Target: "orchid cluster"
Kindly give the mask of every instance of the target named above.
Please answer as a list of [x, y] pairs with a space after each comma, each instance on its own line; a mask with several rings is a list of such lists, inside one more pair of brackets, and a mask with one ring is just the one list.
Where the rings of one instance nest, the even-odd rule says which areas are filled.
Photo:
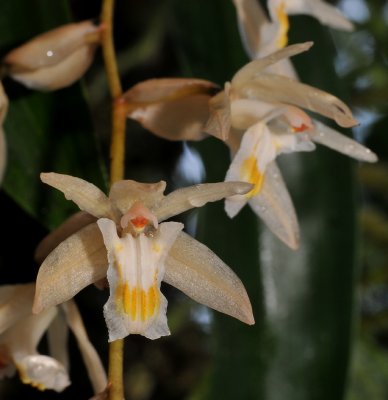
[[[41, 174], [41, 181], [60, 191], [81, 209], [45, 238], [36, 250], [36, 261], [41, 264], [36, 283], [0, 287], [0, 377], [12, 375], [17, 368], [22, 381], [40, 389], [62, 390], [70, 384], [66, 346], [68, 326], [76, 337], [96, 394], [103, 392], [108, 384], [102, 364], [87, 335], [73, 297], [89, 284], [109, 288], [109, 296], [103, 308], [109, 343], [132, 334], [139, 334], [153, 340], [170, 334], [167, 319], [167, 300], [160, 290], [162, 280], [174, 286], [196, 301], [250, 325], [255, 324], [251, 304], [243, 284], [230, 267], [208, 248], [184, 232], [182, 223], [169, 221], [177, 215], [192, 208], [204, 207], [207, 203], [225, 199], [226, 216], [234, 218], [247, 202], [254, 212], [280, 240], [294, 250], [299, 247], [299, 228], [295, 209], [276, 162], [279, 154], [314, 151], [316, 142], [361, 161], [374, 162], [378, 159], [372, 151], [316, 119], [310, 113], [328, 118], [344, 129], [358, 124], [348, 106], [333, 95], [300, 82], [289, 59], [310, 49], [312, 41], [288, 46], [289, 14], [310, 14], [331, 27], [350, 31], [354, 27], [337, 9], [321, 0], [268, 0], [269, 18], [256, 0], [233, 0], [243, 43], [252, 61], [242, 67], [222, 86], [202, 79], [188, 78], [158, 78], [137, 83], [118, 98], [126, 117], [135, 120], [157, 136], [174, 141], [197, 141], [212, 136], [224, 142], [231, 151], [231, 164], [225, 172], [225, 182], [207, 183], [179, 189], [165, 195], [166, 182], [144, 183], [122, 179], [112, 182], [108, 196], [94, 185], [80, 178], [53, 172]], [[84, 21], [63, 26], [32, 39], [3, 57], [3, 74], [34, 90], [53, 91], [70, 85], [82, 77], [89, 67], [107, 29], [106, 25]], [[3, 125], [7, 113], [8, 99], [0, 83], [0, 178], [6, 169], [6, 149]], [[37, 346], [47, 330], [51, 356], [38, 355]]]

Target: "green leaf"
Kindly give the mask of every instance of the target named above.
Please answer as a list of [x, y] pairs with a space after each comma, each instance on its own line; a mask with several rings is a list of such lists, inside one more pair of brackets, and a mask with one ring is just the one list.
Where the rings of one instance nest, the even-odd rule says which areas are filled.
[[[10, 99], [10, 108], [5, 124], [5, 128], [8, 146], [8, 161], [5, 180], [3, 186], [6, 191], [19, 205], [49, 228], [56, 226], [75, 209], [71, 203], [66, 201], [61, 194], [43, 186], [39, 178], [40, 172], [54, 171], [79, 176], [104, 188], [103, 169], [97, 149], [88, 107], [80, 83], [53, 93], [40, 93], [31, 91], [7, 79], [3, 84]], [[54, 2], [47, 0], [28, 2], [21, 0], [3, 0], [0, 5], [0, 49], [3, 54], [40, 33], [66, 23], [70, 21], [67, 2], [59, 0]]]
[[[281, 166], [294, 201], [301, 227], [301, 248], [295, 252], [288, 249], [263, 226], [248, 208], [232, 221], [228, 220], [220, 204], [208, 205], [200, 221], [200, 238], [235, 270], [246, 286], [251, 299], [256, 320], [255, 327], [246, 326], [229, 318], [215, 314], [212, 336], [214, 356], [213, 366], [205, 387], [195, 398], [210, 399], [310, 400], [343, 399], [347, 374], [351, 338], [355, 269], [355, 248], [356, 236], [353, 162], [327, 149], [321, 148], [312, 153], [299, 155], [294, 154], [281, 156]], [[185, 72], [199, 78], [209, 78], [221, 84], [232, 76], [246, 61], [240, 45], [236, 46], [238, 35], [232, 2], [199, 0], [182, 2], [177, 0], [175, 4], [178, 49]], [[300, 57], [304, 67], [301, 75], [304, 81], [329, 91], [338, 88], [333, 66], [333, 46], [325, 29], [310, 19], [292, 19], [291, 30], [297, 32], [301, 41], [314, 40], [316, 44], [313, 51]], [[226, 147], [213, 139], [209, 139], [198, 146], [204, 159], [207, 182], [223, 180], [230, 161]]]

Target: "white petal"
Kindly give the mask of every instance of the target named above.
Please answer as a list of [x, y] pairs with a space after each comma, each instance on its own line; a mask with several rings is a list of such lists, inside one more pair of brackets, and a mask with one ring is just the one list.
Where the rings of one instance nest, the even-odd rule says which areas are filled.
[[5, 56], [4, 62], [12, 69], [19, 70], [32, 70], [57, 64], [61, 62], [72, 54], [74, 51], [88, 43], [88, 39], [90, 35], [99, 33], [101, 28], [95, 25], [90, 21], [85, 21], [78, 23], [74, 23], [61, 26], [55, 29], [44, 33], [34, 38], [23, 45], [13, 50]]
[[202, 207], [207, 203], [217, 201], [236, 194], [245, 194], [251, 190], [251, 185], [244, 182], [224, 182], [218, 183], [200, 184], [176, 190], [168, 195], [152, 210], [160, 222], [195, 207]]
[[68, 334], [69, 330], [64, 316], [62, 312], [58, 312], [57, 314], [49, 326], [47, 330], [47, 335], [49, 351], [50, 356], [52, 357], [62, 364], [67, 371], [69, 371], [69, 358], [67, 346], [68, 344]]
[[240, 320], [250, 325], [254, 324], [254, 320], [251, 305], [248, 296], [242, 283], [233, 271], [218, 257], [207, 247], [181, 231], [170, 251], [166, 260], [166, 270], [164, 281], [177, 288], [196, 301]]
[[166, 315], [167, 302], [160, 290], [160, 284], [164, 274], [164, 261], [171, 246], [184, 225], [172, 222], [161, 224], [154, 237], [147, 237], [142, 233], [136, 238], [126, 233], [122, 238], [118, 237], [115, 223], [108, 219], [100, 219], [97, 224], [101, 230], [108, 253], [109, 266], [107, 276], [110, 287], [110, 296], [104, 307], [104, 314], [109, 332], [109, 341], [117, 340], [131, 334], [140, 334], [152, 339], [169, 334]]
[[114, 213], [112, 209], [111, 204], [107, 196], [98, 188], [94, 185], [82, 179], [68, 175], [53, 173], [41, 173], [40, 177], [43, 182], [63, 192], [67, 200], [73, 201], [81, 209], [98, 218], [103, 217], [114, 217]]
[[79, 311], [74, 301], [71, 300], [61, 305], [66, 315], [67, 323], [75, 336], [84, 362], [95, 394], [102, 392], [107, 386], [107, 379], [105, 371], [99, 356], [89, 339], [87, 334]]
[[11, 285], [4, 285], [0, 286], [0, 334], [4, 332], [18, 321], [31, 314], [31, 306], [35, 290], [35, 286], [32, 282], [27, 284]]
[[271, 138], [271, 134], [266, 124], [259, 122], [248, 129], [244, 135], [239, 149], [234, 158], [227, 172], [225, 181], [238, 180], [253, 184], [254, 188], [244, 196], [233, 196], [225, 200], [225, 210], [229, 217], [234, 217], [252, 196], [260, 192], [263, 182], [265, 169], [268, 163], [272, 161], [276, 156], [276, 150]]
[[357, 123], [348, 107], [338, 98], [328, 93], [308, 85], [303, 84], [283, 76], [270, 74], [261, 74], [256, 76], [239, 89], [239, 95], [248, 98], [277, 103], [294, 105], [323, 115], [336, 121], [340, 126], [349, 127], [356, 125]]
[[51, 308], [38, 315], [29, 316], [15, 324], [0, 336], [0, 345], [7, 348], [19, 372], [22, 382], [33, 386], [41, 390], [50, 389], [61, 391], [70, 384], [67, 373], [63, 365], [51, 357], [39, 355], [37, 352], [37, 347], [43, 335], [52, 321], [55, 317], [57, 312], [56, 308]]
[[264, 24], [268, 24], [268, 20], [262, 8], [257, 0], [232, 0], [235, 6], [237, 11], [239, 31], [245, 50], [251, 59], [256, 59], [260, 49], [261, 40], [260, 34], [260, 29]]
[[[269, 67], [281, 60], [286, 59], [293, 56], [309, 50], [313, 43], [314, 42], [307, 42], [288, 46], [258, 60], [255, 60], [247, 64], [240, 69], [234, 76], [231, 83], [234, 90], [239, 90], [241, 86], [249, 82], [249, 81], [263, 73], [264, 70]], [[267, 99], [263, 99], [264, 101]]]
[[360, 161], [372, 162], [376, 162], [378, 158], [371, 150], [342, 134], [329, 127], [318, 121], [314, 120], [315, 130], [311, 132], [311, 138], [314, 142], [322, 144], [328, 147], [341, 153], [349, 156]]
[[330, 4], [325, 1], [319, 0], [305, 0], [303, 1], [285, 1], [286, 5], [286, 11], [289, 15], [302, 14], [307, 14], [312, 16], [318, 19], [322, 24], [338, 29], [348, 31], [352, 31], [354, 28], [353, 24], [345, 17], [342, 14], [337, 8]]
[[69, 217], [67, 220], [66, 220], [57, 228], [49, 233], [39, 244], [35, 251], [34, 258], [40, 265], [48, 255], [62, 242], [72, 235], [91, 223], [96, 222], [96, 218], [90, 214], [84, 211], [80, 211]]
[[42, 264], [39, 270], [36, 283], [36, 290], [33, 308], [33, 313], [38, 313], [47, 308], [64, 302], [72, 298], [81, 290], [88, 285], [102, 279], [106, 276], [107, 267], [108, 263], [106, 255], [106, 250], [103, 242], [101, 233], [96, 223], [87, 226], [68, 238], [52, 251]]
[[17, 365], [19, 372], [21, 381], [26, 384], [29, 384], [40, 390], [51, 389], [61, 393], [70, 383], [69, 377], [63, 365], [51, 357], [36, 354], [32, 355], [26, 356], [18, 360]]
[[262, 189], [259, 193], [254, 196], [249, 200], [249, 204], [255, 213], [264, 221], [267, 226], [275, 235], [292, 249], [297, 249], [299, 245], [299, 228], [297, 219], [293, 204], [280, 172], [274, 161], [267, 166]]
[[69, 86], [81, 78], [89, 68], [93, 60], [96, 48], [96, 44], [89, 44], [79, 48], [61, 62], [57, 64], [33, 70], [19, 71], [11, 72], [10, 75], [13, 79], [21, 83], [31, 89], [43, 91], [51, 91], [60, 89]]

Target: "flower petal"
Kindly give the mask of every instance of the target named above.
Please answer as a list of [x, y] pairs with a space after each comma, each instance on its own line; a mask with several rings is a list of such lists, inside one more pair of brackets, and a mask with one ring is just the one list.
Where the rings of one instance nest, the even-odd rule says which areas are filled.
[[93, 388], [95, 394], [102, 392], [107, 386], [107, 379], [105, 371], [99, 356], [89, 339], [87, 334], [79, 311], [74, 301], [71, 300], [61, 305], [65, 313], [67, 322], [70, 328], [74, 334], [81, 352], [82, 357], [86, 367], [88, 375], [92, 384]]
[[[304, 43], [296, 44], [288, 46], [271, 54], [260, 59], [252, 61], [241, 68], [234, 76], [231, 82], [233, 90], [240, 90], [241, 87], [256, 77], [263, 73], [265, 69], [280, 61], [280, 60], [287, 59], [293, 56], [309, 50], [313, 44], [313, 42], [306, 42]], [[266, 101], [265, 97], [263, 100]]]
[[62, 312], [57, 312], [57, 314], [48, 327], [47, 332], [47, 337], [49, 353], [51, 357], [55, 359], [68, 371], [70, 366], [69, 359], [68, 348], [67, 348], [69, 332], [68, 326], [64, 316]]
[[4, 332], [18, 321], [31, 314], [31, 306], [35, 290], [35, 284], [31, 283], [26, 284], [10, 285], [4, 285], [0, 286], [0, 334]]
[[240, 87], [239, 92], [240, 96], [248, 98], [252, 98], [264, 101], [294, 105], [318, 113], [334, 120], [342, 127], [352, 127], [358, 123], [354, 118], [349, 108], [340, 100], [336, 97], [328, 93], [308, 85], [303, 84], [283, 76], [270, 74], [259, 74], [253, 79]]
[[[19, 371], [20, 379], [24, 384], [28, 384], [40, 390], [51, 389], [61, 393], [70, 383], [69, 377], [65, 369], [58, 361], [51, 357], [43, 355], [36, 354], [26, 356], [18, 360], [16, 365]], [[28, 335], [28, 331], [24, 333]]]
[[133, 86], [133, 87], [123, 94], [123, 98], [128, 102], [130, 111], [139, 106], [145, 106], [157, 103], [180, 99], [194, 95], [201, 94], [206, 94], [210, 96], [218, 87], [217, 85], [209, 81], [200, 79], [186, 78], [162, 78], [158, 79], [152, 79], [141, 82]]
[[97, 34], [102, 30], [91, 21], [82, 21], [84, 22], [67, 24], [37, 36], [23, 45], [13, 50], [5, 56], [4, 61], [12, 71], [33, 70], [57, 64], [62, 62], [79, 48], [89, 43], [89, 39], [92, 35]]
[[259, 53], [261, 42], [260, 31], [262, 26], [268, 24], [268, 20], [262, 8], [257, 0], [233, 0], [237, 13], [239, 30], [245, 50], [251, 59], [255, 59]]
[[232, 218], [237, 214], [250, 198], [260, 192], [262, 188], [266, 166], [270, 162], [276, 157], [276, 148], [272, 143], [271, 134], [266, 124], [261, 122], [258, 122], [246, 131], [241, 142], [240, 147], [232, 161], [226, 175], [225, 181], [238, 180], [252, 184], [253, 188], [249, 192], [244, 195], [233, 196], [225, 200], [225, 210], [228, 216]]
[[73, 201], [81, 209], [98, 218], [101, 217], [109, 217], [114, 218], [115, 214], [112, 209], [111, 204], [107, 196], [98, 188], [94, 185], [82, 179], [68, 175], [52, 173], [41, 173], [40, 177], [43, 182], [63, 192], [67, 200]]
[[226, 82], [224, 91], [220, 92], [215, 96], [211, 98], [208, 105], [210, 113], [209, 117], [204, 128], [205, 132], [224, 141], [228, 138], [231, 126], [231, 106], [229, 98], [230, 94], [230, 84]]
[[108, 253], [109, 266], [107, 276], [110, 287], [110, 296], [104, 307], [104, 314], [109, 332], [109, 341], [120, 339], [130, 334], [140, 334], [153, 340], [169, 334], [166, 315], [167, 301], [160, 291], [160, 284], [164, 274], [164, 261], [171, 246], [184, 224], [172, 222], [161, 224], [154, 237], [148, 237], [142, 234], [136, 237], [126, 233], [121, 239], [117, 234], [116, 224], [111, 220], [105, 218], [98, 220], [98, 225], [101, 230]]
[[21, 320], [1, 335], [0, 339], [0, 343], [8, 348], [11, 356], [19, 372], [20, 377], [23, 383], [31, 385], [41, 390], [50, 389], [60, 392], [70, 384], [67, 372], [61, 364], [51, 357], [40, 355], [37, 352], [37, 346], [48, 327], [56, 315], [57, 311], [56, 308], [51, 308], [38, 315], [31, 315]]
[[230, 196], [238, 194], [244, 194], [250, 191], [252, 187], [249, 183], [241, 182], [222, 182], [218, 183], [200, 184], [176, 190], [165, 197], [152, 210], [158, 219], [158, 221], [162, 221], [195, 207], [201, 207], [207, 203], [217, 201]]
[[108, 264], [105, 248], [100, 231], [96, 223], [87, 226], [68, 238], [52, 251], [42, 264], [37, 277], [35, 298], [33, 308], [33, 313], [38, 313], [45, 309], [64, 302], [75, 296], [81, 290], [88, 285], [97, 281], [105, 277]]
[[309, 1], [310, 0], [305, 0], [301, 2], [289, 1], [285, 1], [287, 14], [291, 15], [300, 14], [307, 14], [312, 16], [318, 19], [322, 24], [338, 29], [348, 31], [354, 30], [353, 24], [345, 17], [342, 14], [337, 8], [326, 2], [321, 0]]
[[250, 325], [254, 324], [254, 320], [251, 305], [245, 289], [241, 282], [231, 269], [208, 248], [185, 233], [181, 232], [172, 247], [166, 260], [166, 272], [164, 277], [164, 281], [177, 288], [196, 301], [240, 320]]
[[315, 142], [326, 146], [341, 153], [360, 161], [372, 162], [376, 162], [378, 159], [375, 153], [374, 153], [369, 149], [355, 141], [329, 127], [320, 122], [315, 120], [314, 122], [315, 128], [310, 135], [312, 140]]
[[121, 214], [125, 214], [133, 205], [134, 203], [139, 202], [148, 208], [152, 208], [156, 204], [164, 197], [164, 191], [166, 186], [166, 182], [162, 181], [153, 184], [141, 183], [131, 180], [123, 180], [114, 183], [110, 189], [109, 198], [112, 203], [119, 210]]
[[280, 172], [274, 161], [267, 166], [262, 188], [260, 192], [254, 196], [249, 200], [249, 204], [253, 210], [264, 222], [267, 226], [275, 235], [292, 249], [297, 249], [299, 246], [299, 227], [294, 207], [291, 199]]
[[189, 96], [149, 105], [138, 107], [128, 114], [129, 117], [139, 122], [142, 126], [161, 138], [173, 141], [197, 141], [204, 138], [204, 126], [209, 116], [209, 102], [210, 96], [202, 94], [194, 94]]
[[96, 217], [83, 211], [79, 211], [70, 217], [66, 220], [57, 228], [48, 234], [39, 244], [35, 251], [34, 258], [39, 264], [43, 262], [50, 252], [54, 250], [59, 244], [70, 236], [86, 226], [96, 221]]
[[90, 66], [93, 60], [96, 48], [96, 44], [89, 44], [79, 48], [61, 62], [57, 64], [33, 70], [30, 70], [10, 72], [10, 76], [15, 80], [21, 83], [31, 89], [43, 91], [51, 91], [60, 89], [71, 85], [83, 76]]

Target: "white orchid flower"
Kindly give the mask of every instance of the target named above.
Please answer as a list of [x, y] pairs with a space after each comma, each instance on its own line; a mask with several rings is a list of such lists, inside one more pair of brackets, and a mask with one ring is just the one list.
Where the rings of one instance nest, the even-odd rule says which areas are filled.
[[[31, 310], [36, 285], [31, 284], [8, 285], [0, 287], [0, 378], [12, 376], [17, 370], [23, 383], [31, 385], [40, 390], [50, 389], [60, 392], [70, 385], [66, 347], [68, 325], [76, 337], [83, 358], [95, 393], [101, 392], [107, 385], [106, 375], [98, 355], [88, 338], [78, 310], [73, 301], [65, 303], [60, 307], [52, 307], [47, 309], [39, 315], [32, 315]], [[36, 348], [45, 332], [50, 333], [55, 326], [57, 330], [54, 334], [49, 335], [49, 351], [58, 358], [39, 354]]]
[[[165, 183], [143, 184], [133, 181], [120, 181], [113, 184], [108, 197], [95, 186], [81, 179], [66, 175], [47, 173], [41, 175], [42, 181], [64, 192], [67, 199], [74, 201], [80, 208], [98, 219], [97, 223], [92, 222], [66, 239], [50, 253], [41, 266], [37, 279], [37, 287], [33, 311], [37, 313], [71, 298], [84, 287], [107, 277], [110, 289], [110, 296], [104, 307], [104, 314], [108, 328], [110, 341], [135, 333], [154, 339], [169, 334], [166, 315], [167, 301], [160, 291], [161, 280], [173, 285], [197, 301], [230, 315], [248, 324], [254, 324], [251, 306], [245, 289], [238, 277], [213, 253], [206, 247], [181, 231], [183, 224], [163, 221], [186, 210], [233, 195], [247, 193], [253, 186], [247, 183], [233, 182], [197, 185], [164, 195]], [[53, 247], [47, 239], [42, 246], [46, 249]], [[62, 236], [60, 232], [53, 235], [55, 240]], [[69, 225], [62, 227], [68, 232]], [[45, 253], [40, 249], [39, 254]]]
[[342, 153], [361, 161], [374, 162], [378, 159], [373, 152], [362, 145], [317, 121], [313, 120], [303, 109], [322, 115], [335, 121], [342, 127], [351, 127], [357, 123], [348, 107], [338, 98], [320, 90], [286, 77], [268, 72], [275, 63], [307, 50], [313, 43], [305, 43], [287, 47], [261, 59], [252, 61], [238, 71], [222, 92], [213, 97], [210, 102], [210, 117], [205, 127], [205, 131], [227, 142], [234, 158], [225, 179], [246, 181], [254, 185], [252, 191], [243, 196], [236, 196], [226, 200], [226, 211], [232, 218], [248, 202], [253, 210], [282, 241], [292, 248], [298, 248], [299, 232], [297, 220], [290, 197], [274, 161], [277, 155], [297, 151], [310, 151], [314, 149], [313, 142], [322, 144]]
[[[337, 29], [349, 31], [353, 30], [353, 24], [345, 18], [337, 8], [322, 0], [267, 0], [270, 19], [268, 19], [258, 0], [233, 0], [237, 13], [238, 24], [241, 38], [246, 51], [251, 59], [256, 59], [267, 55], [286, 46], [288, 42], [289, 20], [288, 15], [305, 14], [310, 15], [316, 18], [323, 24]], [[283, 63], [284, 70], [288, 70], [287, 65]]]
[[90, 21], [85, 21], [78, 23], [71, 23], [42, 34], [32, 39], [23, 45], [13, 50], [5, 56], [3, 61], [9, 75], [15, 80], [30, 88], [45, 91], [51, 91], [66, 87], [80, 79], [90, 66], [93, 60], [95, 51], [100, 41], [101, 27], [95, 25]]

